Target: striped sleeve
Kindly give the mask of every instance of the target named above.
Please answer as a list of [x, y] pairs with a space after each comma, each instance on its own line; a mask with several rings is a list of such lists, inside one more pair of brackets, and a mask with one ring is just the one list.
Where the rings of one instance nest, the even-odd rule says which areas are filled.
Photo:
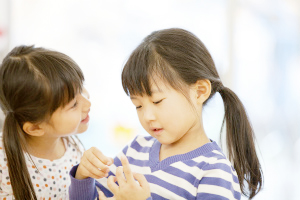
[[197, 199], [206, 200], [212, 200], [210, 199], [219, 200], [240, 200], [241, 198], [240, 187], [238, 179], [235, 171], [227, 159], [224, 159], [219, 162], [213, 163], [215, 164], [208, 163], [202, 168], [203, 172], [203, 176], [200, 181], [198, 187], [197, 195]]

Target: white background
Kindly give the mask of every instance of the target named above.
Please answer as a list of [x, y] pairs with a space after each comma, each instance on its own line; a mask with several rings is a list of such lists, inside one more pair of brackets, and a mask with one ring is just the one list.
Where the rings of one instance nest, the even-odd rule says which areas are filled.
[[[296, 0], [217, 0], [213, 1], [197, 0], [154, 0], [150, 1], [136, 0], [85, 0], [0, 0], [0, 59], [15, 46], [22, 44], [41, 46], [63, 52], [70, 56], [81, 66], [86, 78], [85, 86], [90, 92], [92, 105], [90, 114], [91, 118], [89, 130], [79, 136], [87, 149], [94, 145], [108, 156], [114, 156], [130, 140], [137, 134], [146, 134], [138, 122], [134, 107], [122, 89], [120, 78], [122, 68], [131, 52], [147, 35], [156, 30], [174, 27], [184, 28], [196, 34], [206, 45], [213, 57], [224, 84], [236, 92], [246, 107], [256, 135], [260, 160], [263, 168], [265, 183], [263, 190], [254, 200], [294, 200], [299, 199], [300, 171], [300, 46], [300, 2]], [[206, 131], [210, 138], [218, 141], [224, 111], [221, 98], [218, 93], [204, 109], [204, 121]]]

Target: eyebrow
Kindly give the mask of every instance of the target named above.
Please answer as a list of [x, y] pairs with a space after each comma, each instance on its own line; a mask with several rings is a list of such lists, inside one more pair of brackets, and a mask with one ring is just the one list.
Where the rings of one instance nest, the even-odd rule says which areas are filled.
[[[153, 90], [152, 89], [151, 94], [159, 93], [162, 93], [163, 91], [159, 89], [157, 90]], [[130, 96], [131, 101], [133, 99], [138, 99], [134, 96]]]

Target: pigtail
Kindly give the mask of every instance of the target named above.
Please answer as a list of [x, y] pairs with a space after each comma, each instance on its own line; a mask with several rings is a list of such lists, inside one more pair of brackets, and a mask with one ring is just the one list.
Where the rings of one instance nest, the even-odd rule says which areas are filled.
[[8, 112], [6, 115], [3, 130], [3, 141], [8, 164], [8, 168], [11, 184], [13, 191], [14, 197], [19, 200], [22, 199], [37, 200], [35, 193], [27, 167], [22, 147], [24, 147], [25, 141], [24, 135], [23, 131], [12, 112]]
[[[224, 104], [225, 114], [222, 126], [222, 129], [226, 121], [226, 143], [228, 151], [229, 160], [232, 162], [237, 173], [242, 193], [247, 196], [251, 199], [261, 190], [262, 184], [262, 172], [260, 164], [256, 153], [254, 141], [254, 133], [250, 123], [244, 107], [242, 103], [234, 92], [228, 88], [222, 86], [218, 91], [222, 97]], [[248, 185], [249, 191], [248, 193], [246, 188]], [[247, 185], [245, 185], [244, 179], [245, 180]]]

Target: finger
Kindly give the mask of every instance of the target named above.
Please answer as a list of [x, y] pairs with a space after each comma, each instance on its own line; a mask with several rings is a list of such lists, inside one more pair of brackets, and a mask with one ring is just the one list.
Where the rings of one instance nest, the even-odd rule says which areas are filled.
[[103, 192], [101, 191], [98, 192], [99, 198], [99, 200], [106, 200], [107, 199]]
[[[108, 173], [104, 173], [100, 171], [101, 174], [95, 174], [92, 172], [88, 170], [83, 166], [82, 166], [80, 170], [80, 174], [79, 172], [77, 176], [77, 172], [76, 175], [77, 177], [74, 178], [79, 179], [84, 179], [88, 177], [93, 177], [91, 178], [99, 179], [105, 177], [109, 176], [108, 175]], [[98, 168], [97, 170], [99, 171]]]
[[91, 151], [90, 151], [84, 156], [88, 161], [98, 168], [105, 171], [109, 170], [108, 166], [107, 165], [108, 159], [110, 164], [111, 160], [104, 156], [97, 148], [93, 147], [92, 146]]
[[133, 174], [132, 174], [128, 160], [126, 156], [122, 155], [121, 158], [121, 160], [122, 164], [125, 177], [127, 182], [134, 182]]
[[142, 188], [149, 187], [149, 184], [147, 180], [144, 175], [137, 173], [133, 173], [134, 178], [137, 180]]
[[95, 147], [93, 149], [92, 147], [92, 151], [94, 155], [100, 159], [103, 163], [107, 165], [108, 164], [112, 164], [110, 163], [112, 159], [106, 156], [99, 150]]
[[[99, 176], [99, 178], [105, 177], [108, 176], [109, 169], [101, 170], [88, 161], [86, 158], [82, 158], [82, 160], [80, 164], [81, 166], [82, 164], [82, 169], [85, 169], [87, 172], [84, 173], [90, 173], [94, 175]], [[93, 178], [95, 178], [94, 176]]]
[[120, 186], [126, 184], [126, 180], [124, 176], [123, 169], [122, 165], [121, 167], [120, 165], [118, 168], [117, 166], [116, 173], [116, 177], [118, 182]]
[[93, 147], [92, 150], [93, 154], [99, 159], [106, 165], [110, 165], [113, 164], [114, 160], [111, 158], [106, 156], [99, 150], [95, 147]]
[[94, 171], [94, 173], [97, 173], [97, 171], [105, 173], [108, 173], [110, 171], [108, 167], [109, 166], [107, 166], [102, 163], [103, 164], [99, 164], [105, 167], [100, 167], [98, 166], [100, 165], [96, 165], [92, 162], [86, 157], [83, 157], [81, 161], [81, 162], [86, 168]]
[[115, 177], [113, 176], [109, 176], [109, 178], [107, 180], [107, 184], [109, 188], [114, 195], [118, 193], [119, 189], [119, 187], [115, 182]]
[[87, 151], [86, 151], [83, 156], [81, 162], [86, 161], [84, 162], [88, 162], [95, 166], [95, 167], [104, 171], [109, 170], [107, 165], [102, 162], [97, 156], [95, 156], [91, 149]]

